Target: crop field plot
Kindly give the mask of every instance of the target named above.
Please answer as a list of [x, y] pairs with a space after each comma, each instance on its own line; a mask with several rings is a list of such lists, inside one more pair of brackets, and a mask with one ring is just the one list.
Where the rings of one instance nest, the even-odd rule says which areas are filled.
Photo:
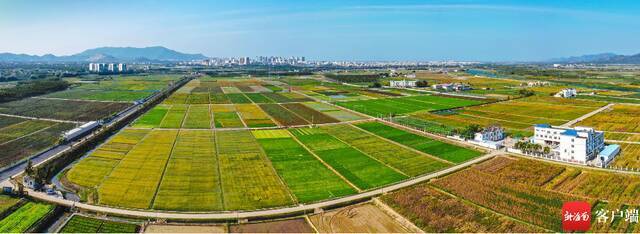
[[610, 166], [621, 168], [637, 169], [640, 168], [640, 144], [615, 143], [621, 146], [620, 154], [615, 158], [613, 162], [610, 163]]
[[150, 96], [155, 92], [165, 89], [170, 82], [178, 80], [180, 76], [117, 76], [112, 79], [105, 79], [92, 83], [82, 83], [78, 86], [68, 90], [52, 93], [44, 96], [46, 97], [53, 98], [85, 100], [132, 102]]
[[189, 106], [187, 105], [179, 105], [175, 104], [177, 105], [172, 105], [162, 120], [160, 124], [161, 129], [162, 128], [181, 128], [185, 116], [188, 110]]
[[9, 215], [4, 218], [0, 221], [0, 232], [5, 233], [25, 233], [30, 228], [54, 209], [54, 205], [46, 204], [44, 203], [28, 202]]
[[606, 104], [604, 103], [573, 99], [569, 100], [560, 98], [535, 96], [523, 99], [514, 100], [463, 108], [450, 113], [420, 113], [412, 115], [412, 117], [447, 126], [458, 128], [464, 127], [471, 124], [477, 124], [481, 126], [487, 126], [493, 124], [499, 124], [512, 134], [527, 136], [532, 134], [533, 124], [546, 123], [553, 125], [560, 125], [593, 111]]
[[408, 177], [375, 160], [362, 152], [326, 133], [325, 130], [317, 128], [299, 128], [289, 130], [294, 136], [319, 157], [360, 189], [368, 189], [377, 187], [396, 182], [407, 178]]
[[269, 92], [273, 92], [272, 90], [261, 85], [251, 85], [253, 86], [248, 86], [255, 92], [260, 93]]
[[196, 131], [182, 130], [179, 133], [156, 195], [153, 206], [154, 209], [168, 210], [199, 211], [223, 210], [220, 183], [219, 182], [218, 163], [216, 152], [215, 136], [213, 131]]
[[226, 210], [246, 210], [279, 206], [283, 206], [293, 204], [293, 201], [287, 189], [274, 170], [271, 166], [269, 161], [261, 149], [259, 144], [249, 131], [219, 131], [215, 133], [218, 144], [218, 151], [219, 161], [222, 183], [224, 206]]
[[283, 90], [284, 89], [279, 86], [270, 84], [263, 84], [262, 86], [268, 89], [272, 92], [279, 92]]
[[5, 128], [12, 125], [17, 124], [21, 122], [27, 121], [27, 119], [12, 117], [4, 116], [0, 116], [0, 128]]
[[227, 226], [226, 224], [210, 224], [206, 225], [200, 224], [194, 225], [184, 224], [186, 225], [168, 224], [149, 224], [145, 226], [143, 233], [228, 233]]
[[483, 153], [459, 146], [450, 144], [423, 136], [418, 135], [408, 132], [377, 122], [367, 122], [365, 123], [361, 123], [354, 125], [367, 131], [406, 146], [454, 163], [458, 163], [466, 161], [481, 155]]
[[519, 233], [544, 232], [544, 229], [535, 227], [511, 220], [509, 217], [487, 211], [465, 201], [440, 191], [427, 184], [419, 184], [383, 196], [382, 200], [396, 211], [411, 221], [424, 231], [430, 233], [446, 232], [455, 233], [476, 232], [489, 233], [494, 232]]
[[358, 92], [359, 93], [370, 97], [377, 98], [396, 97], [404, 96], [402, 94], [398, 93], [391, 92], [387, 91], [370, 89], [363, 89]]
[[213, 104], [231, 104], [231, 102], [227, 96], [225, 94], [221, 93], [210, 93], [210, 102]]
[[209, 93], [207, 92], [193, 92], [188, 96], [187, 103], [190, 104], [208, 104], [210, 103], [209, 98]]
[[325, 166], [311, 154], [293, 139], [286, 130], [258, 130], [252, 132], [255, 137], [265, 151], [273, 166], [295, 196], [299, 203], [303, 203], [334, 198], [355, 193], [357, 191], [351, 187], [337, 175]]
[[171, 106], [167, 105], [162, 105], [162, 104], [156, 106], [147, 112], [142, 116], [134, 122], [132, 126], [138, 128], [155, 128], [160, 127], [162, 121], [167, 113], [168, 113]]
[[502, 116], [506, 119], [512, 119], [527, 123], [535, 123], [544, 120], [556, 123], [563, 123], [574, 119], [597, 109], [607, 103], [573, 99], [568, 99], [549, 97], [534, 96], [529, 98], [503, 102], [467, 108], [471, 111], [471, 115], [478, 112], [483, 113], [488, 117]]
[[293, 219], [253, 223], [230, 225], [229, 230], [230, 233], [314, 233], [314, 230], [305, 219], [301, 218]]
[[503, 179], [509, 180], [515, 183], [537, 186], [537, 187], [591, 199], [604, 200], [614, 203], [638, 205], [640, 200], [637, 196], [637, 186], [640, 182], [640, 176], [615, 173], [609, 173], [600, 171], [557, 165], [551, 163], [541, 162], [525, 159], [499, 157], [482, 164], [476, 168], [481, 171]]
[[14, 101], [0, 104], [0, 113], [23, 116], [64, 120], [83, 121], [92, 121], [107, 117], [120, 111], [131, 105], [128, 103], [106, 102], [100, 102], [73, 100], [59, 100], [49, 99], [27, 98], [18, 101]]
[[603, 111], [576, 124], [580, 126], [587, 126], [595, 128], [595, 129], [604, 131], [621, 132], [640, 133], [640, 106], [630, 105], [616, 104], [611, 109]]
[[309, 219], [320, 233], [407, 233], [411, 232], [392, 217], [376, 206], [370, 203], [366, 203], [364, 204], [354, 205], [310, 216]]
[[619, 174], [559, 165], [534, 160], [505, 157], [498, 157], [491, 160], [437, 180], [432, 184], [459, 197], [501, 213], [544, 228], [557, 231], [561, 230], [560, 220], [557, 218], [563, 202], [575, 200], [587, 201], [591, 204], [602, 201], [618, 204], [626, 204], [630, 206], [637, 206], [640, 202], [637, 196], [637, 186], [640, 182], [640, 176]]
[[252, 103], [250, 99], [242, 93], [232, 93], [230, 94], [226, 94], [227, 98], [233, 103], [235, 104]]
[[153, 130], [125, 156], [105, 179], [98, 189], [99, 194], [100, 204], [106, 205], [145, 209], [149, 208], [154, 197], [165, 167], [170, 156], [177, 133], [175, 130]]
[[262, 95], [272, 100], [277, 103], [283, 103], [298, 102], [313, 101], [299, 94], [291, 93], [262, 93]]
[[85, 158], [79, 162], [66, 173], [67, 179], [76, 184], [86, 188], [93, 188], [99, 185], [105, 177], [109, 175], [115, 166], [146, 136], [151, 132], [151, 130], [145, 129], [124, 129], [104, 144], [100, 146]]
[[246, 123], [247, 127], [253, 128], [254, 127], [272, 127], [276, 125], [266, 113], [255, 104], [236, 104], [235, 107], [237, 111], [241, 117], [244, 123]]
[[245, 93], [246, 96], [254, 103], [273, 103], [276, 102], [272, 100], [260, 93]]
[[151, 96], [154, 92], [144, 91], [124, 91], [122, 90], [118, 91], [98, 90], [76, 89], [70, 89], [72, 90], [61, 91], [46, 95], [46, 97], [52, 98], [71, 99], [87, 100], [110, 101], [131, 102], [142, 99], [146, 97]]
[[242, 91], [236, 87], [232, 86], [228, 87], [221, 87], [222, 91], [226, 94], [241, 93], [242, 93]]
[[94, 218], [78, 215], [73, 215], [70, 220], [68, 220], [64, 227], [63, 226], [59, 233], [137, 233], [139, 227], [135, 224], [106, 220]]
[[0, 195], [0, 213], [4, 213], [6, 211], [10, 208], [17, 204], [20, 200], [19, 198], [15, 198], [7, 195]]
[[175, 75], [151, 75], [147, 76], [117, 76], [112, 79], [108, 79], [102, 80], [96, 83], [83, 84], [76, 89], [95, 90], [120, 91], [143, 91], [152, 92], [161, 90], [167, 87], [171, 82], [179, 80], [181, 76]]
[[0, 128], [0, 145], [1, 145], [7, 142], [12, 141], [23, 136], [32, 134], [43, 129], [50, 127], [56, 124], [55, 122], [44, 121], [36, 120], [26, 120], [15, 124]]
[[170, 104], [168, 105], [175, 104], [186, 104], [188, 100], [190, 95], [187, 93], [182, 93], [178, 92], [181, 90], [179, 90], [175, 92], [162, 102], [164, 104]]
[[186, 116], [184, 120], [184, 125], [183, 123], [182, 128], [193, 129], [207, 129], [211, 128], [211, 112], [208, 105], [190, 105]]
[[[3, 167], [24, 159], [32, 155], [40, 152], [56, 144], [60, 138], [60, 134], [75, 127], [75, 125], [70, 123], [58, 123], [50, 122], [48, 125], [35, 131], [25, 131], [21, 129], [13, 129], [14, 133], [5, 132], [9, 130], [0, 130], [3, 134], [3, 138], [7, 141], [0, 143], [0, 167]], [[37, 121], [29, 120], [17, 124], [23, 127], [27, 128], [27, 125], [33, 124], [42, 125]], [[20, 132], [25, 135], [16, 137], [15, 132]], [[10, 141], [6, 139], [11, 138]]]
[[283, 92], [279, 93], [274, 93], [287, 98], [292, 102], [304, 102], [313, 101], [303, 95], [293, 92]]
[[436, 186], [459, 197], [500, 213], [522, 220], [547, 229], [561, 231], [561, 220], [557, 214], [561, 214], [561, 207], [564, 202], [585, 199], [552, 191], [544, 190], [540, 190], [538, 186], [515, 183], [472, 168], [445, 177], [434, 182]]
[[427, 111], [447, 109], [483, 103], [480, 101], [439, 96], [433, 96], [427, 95], [425, 96], [415, 96], [395, 98], [391, 98], [367, 100], [358, 101], [338, 102], [336, 104], [358, 112], [374, 116], [401, 115], [421, 111]]
[[393, 118], [392, 121], [401, 125], [410, 127], [431, 133], [443, 135], [452, 135], [453, 131], [456, 128], [450, 125], [447, 125], [433, 121], [418, 118], [410, 116], [405, 117]]
[[213, 112], [213, 116], [215, 128], [241, 128], [245, 127], [244, 123], [243, 123], [241, 118], [239, 117], [234, 105], [211, 105], [211, 111]]
[[287, 126], [304, 125], [309, 124], [309, 122], [285, 108], [278, 104], [260, 104], [259, 106], [268, 114], [276, 120], [279, 124], [283, 126]]
[[453, 163], [437, 160], [431, 156], [421, 154], [402, 147], [384, 140], [371, 134], [349, 125], [335, 125], [333, 126], [321, 127], [334, 137], [344, 142], [377, 160], [401, 172], [406, 175], [411, 177], [438, 170], [452, 165]]
[[333, 123], [339, 122], [339, 120], [333, 118], [304, 105], [300, 103], [289, 103], [280, 105], [292, 112], [304, 119], [308, 122], [312, 124]]
[[324, 103], [316, 102], [305, 102], [304, 105], [315, 110], [340, 121], [352, 121], [365, 119], [365, 117], [352, 113]]

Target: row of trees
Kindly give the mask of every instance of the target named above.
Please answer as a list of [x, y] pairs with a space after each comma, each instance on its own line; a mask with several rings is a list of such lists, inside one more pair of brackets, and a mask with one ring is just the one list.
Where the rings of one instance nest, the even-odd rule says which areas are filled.
[[340, 74], [326, 73], [325, 76], [326, 77], [340, 82], [349, 83], [373, 82], [377, 82], [381, 77], [385, 77], [387, 75], [382, 73], [380, 74]]
[[541, 145], [533, 143], [526, 141], [520, 141], [522, 142], [518, 142], [515, 144], [515, 148], [520, 150], [524, 152], [524, 153], [533, 154], [542, 154], [546, 155], [550, 153], [551, 149], [547, 146], [543, 147]]
[[472, 124], [465, 127], [466, 128], [458, 129], [454, 129], [452, 132], [453, 135], [458, 135], [466, 140], [473, 139], [475, 135], [475, 133], [482, 131], [482, 127], [480, 125], [476, 124]]
[[0, 102], [5, 102], [22, 99], [23, 98], [40, 95], [63, 90], [67, 89], [69, 87], [69, 83], [61, 79], [46, 79], [42, 80], [28, 81], [18, 83], [15, 87], [10, 88], [0, 89]]

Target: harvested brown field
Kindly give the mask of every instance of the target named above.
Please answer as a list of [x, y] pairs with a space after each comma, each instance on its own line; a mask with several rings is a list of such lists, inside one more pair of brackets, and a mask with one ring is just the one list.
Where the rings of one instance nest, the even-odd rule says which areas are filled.
[[172, 225], [168, 224], [164, 225], [157, 225], [153, 224], [146, 227], [143, 233], [227, 233], [227, 229], [226, 225]]
[[480, 208], [474, 205], [440, 191], [426, 184], [421, 184], [407, 188], [383, 196], [382, 200], [400, 214], [408, 219], [426, 232], [516, 232], [520, 233], [525, 232], [541, 232], [545, 230], [538, 228], [515, 221], [509, 218]]
[[369, 203], [346, 207], [336, 210], [310, 216], [309, 218], [313, 224], [320, 233], [405, 233], [409, 231], [393, 218], [376, 206], [370, 203]]
[[254, 223], [233, 225], [230, 226], [229, 231], [232, 233], [316, 233], [313, 229], [307, 222], [305, 219], [299, 218], [300, 219], [295, 219], [275, 221], [271, 222]]

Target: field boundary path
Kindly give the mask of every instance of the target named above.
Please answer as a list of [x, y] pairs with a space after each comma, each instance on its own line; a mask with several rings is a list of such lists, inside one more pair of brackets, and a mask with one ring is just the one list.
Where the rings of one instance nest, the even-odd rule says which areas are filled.
[[303, 204], [291, 207], [287, 207], [275, 209], [250, 211], [235, 211], [211, 213], [195, 213], [162, 211], [140, 210], [136, 210], [92, 205], [68, 200], [61, 198], [50, 196], [42, 192], [37, 192], [30, 189], [26, 189], [28, 196], [38, 200], [48, 202], [67, 207], [101, 213], [111, 214], [132, 217], [167, 219], [194, 220], [226, 220], [256, 218], [279, 216], [296, 215], [313, 212], [325, 208], [330, 208], [355, 202], [360, 201], [400, 189], [420, 183], [458, 171], [467, 167], [487, 160], [505, 153], [500, 151], [494, 151], [490, 153], [451, 167], [429, 174], [420, 176], [401, 182], [384, 187], [349, 196], [327, 201], [310, 204]]
[[62, 120], [45, 118], [29, 117], [27, 116], [15, 115], [0, 113], [0, 116], [2, 116], [18, 118], [33, 120], [39, 120], [55, 122], [64, 123], [83, 124], [87, 122], [76, 121], [66, 120]]
[[579, 117], [564, 124], [559, 127], [564, 127], [566, 128], [570, 127], [575, 124], [590, 117], [610, 108], [616, 104], [614, 103], [610, 103], [598, 109]]

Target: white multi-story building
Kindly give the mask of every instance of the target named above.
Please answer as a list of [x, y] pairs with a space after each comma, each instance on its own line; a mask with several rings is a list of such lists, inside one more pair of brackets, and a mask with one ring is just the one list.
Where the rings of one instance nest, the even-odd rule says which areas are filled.
[[122, 72], [126, 72], [127, 71], [127, 67], [126, 64], [121, 63], [119, 64], [118, 65], [118, 71], [122, 73]]
[[577, 96], [577, 90], [573, 88], [567, 88], [562, 90], [556, 94], [555, 93], [555, 97], [572, 98]]
[[475, 134], [474, 139], [474, 140], [479, 141], [491, 141], [495, 142], [503, 140], [505, 137], [504, 129], [501, 127], [497, 125], [493, 125], [483, 129], [482, 131]]
[[111, 72], [116, 72], [117, 70], [117, 65], [112, 63], [110, 64], [108, 64], [108, 71]]
[[411, 87], [416, 87], [416, 81], [414, 80], [391, 80], [390, 83], [390, 87], [398, 87], [402, 88]]
[[462, 83], [448, 83], [446, 84], [436, 84], [432, 85], [432, 88], [436, 90], [453, 91], [464, 91], [473, 89], [469, 85]]
[[583, 127], [567, 128], [554, 127], [547, 124], [536, 124], [534, 134], [533, 143], [540, 144], [551, 148], [553, 156], [560, 160], [576, 163], [584, 164], [588, 161], [593, 159], [605, 148], [604, 139], [604, 133], [601, 131], [597, 131], [592, 128]]
[[125, 72], [127, 68], [126, 69], [126, 64], [120, 63], [121, 64], [109, 63], [110, 64], [102, 63], [90, 63], [89, 66], [89, 71], [92, 72], [96, 73], [109, 72], [113, 73], [120, 72]]

